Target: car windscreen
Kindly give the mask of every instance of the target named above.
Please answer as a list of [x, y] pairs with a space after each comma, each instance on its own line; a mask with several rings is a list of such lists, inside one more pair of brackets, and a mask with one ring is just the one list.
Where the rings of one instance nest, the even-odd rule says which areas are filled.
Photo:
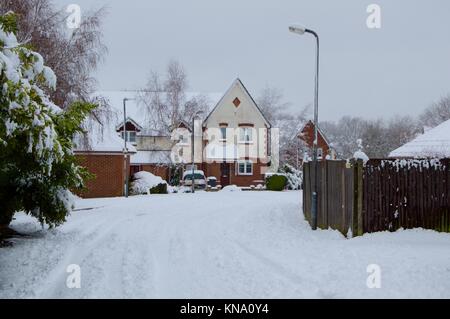
[[[200, 174], [194, 174], [194, 179], [205, 179], [204, 175]], [[192, 178], [192, 174], [188, 174], [183, 178], [186, 180], [191, 180]]]

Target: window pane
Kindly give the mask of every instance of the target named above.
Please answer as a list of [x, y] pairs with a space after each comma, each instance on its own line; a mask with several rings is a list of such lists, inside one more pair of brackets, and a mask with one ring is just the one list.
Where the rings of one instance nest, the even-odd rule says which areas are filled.
[[252, 174], [252, 162], [248, 161], [246, 163], [246, 173], [248, 174]]
[[245, 141], [252, 141], [252, 130], [251, 128], [247, 128], [247, 140]]
[[245, 141], [245, 128], [240, 128], [240, 141]]
[[219, 130], [221, 130], [221, 139], [226, 139], [226, 130], [228, 130], [224, 127], [223, 127]]
[[245, 174], [245, 163], [241, 162], [240, 164], [239, 162], [239, 173], [241, 174]]
[[133, 143], [136, 142], [136, 132], [129, 132], [129, 142]]

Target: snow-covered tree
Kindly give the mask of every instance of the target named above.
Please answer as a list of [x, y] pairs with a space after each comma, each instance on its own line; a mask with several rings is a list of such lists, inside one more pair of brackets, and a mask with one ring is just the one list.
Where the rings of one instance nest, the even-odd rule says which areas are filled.
[[298, 167], [302, 159], [307, 148], [306, 144], [301, 140], [298, 137], [299, 132], [306, 122], [310, 109], [310, 105], [307, 105], [297, 111], [293, 111], [289, 109], [290, 103], [284, 101], [284, 97], [282, 91], [276, 87], [266, 86], [256, 99], [258, 106], [267, 119], [271, 122], [273, 128], [279, 128], [279, 135], [280, 162], [282, 165], [286, 163]]
[[44, 65], [44, 60], [40, 54], [31, 50], [26, 44], [18, 43], [16, 36], [17, 26], [15, 14], [9, 13], [0, 16], [0, 183], [0, 225], [8, 225], [16, 211], [24, 211], [39, 219], [40, 222], [54, 227], [65, 221], [65, 218], [72, 208], [72, 196], [70, 189], [83, 187], [83, 180], [88, 174], [86, 170], [78, 165], [72, 151], [72, 141], [75, 134], [81, 132], [80, 126], [86, 115], [95, 106], [85, 103], [75, 103], [63, 111], [50, 100], [48, 95], [44, 92], [44, 88], [54, 90], [56, 86], [56, 77], [52, 69]]
[[84, 7], [79, 27], [75, 29], [69, 29], [65, 23], [69, 15], [59, 1], [47, 0], [0, 0], [0, 15], [11, 11], [16, 13], [18, 29], [16, 36], [19, 42], [27, 42], [34, 50], [39, 52], [58, 78], [58, 90], [49, 90], [42, 88], [50, 96], [51, 100], [62, 108], [66, 107], [76, 100], [88, 101], [95, 88], [96, 81], [92, 75], [107, 50], [102, 40], [101, 24], [106, 13], [105, 8], [90, 12]]
[[145, 111], [145, 121], [148, 127], [165, 134], [170, 133], [173, 127], [183, 121], [190, 123], [193, 117], [197, 112], [202, 111], [204, 116], [208, 113], [209, 102], [206, 96], [199, 94], [187, 97], [186, 92], [188, 86], [187, 75], [182, 65], [177, 60], [171, 60], [167, 66], [166, 72], [163, 77], [158, 73], [154, 71], [151, 72], [146, 87], [142, 89], [138, 99], [144, 106]]

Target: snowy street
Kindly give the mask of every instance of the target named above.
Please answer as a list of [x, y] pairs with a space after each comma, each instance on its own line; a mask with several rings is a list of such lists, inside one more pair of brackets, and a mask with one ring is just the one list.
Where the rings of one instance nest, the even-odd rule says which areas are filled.
[[[76, 209], [64, 225], [54, 230], [43, 231], [36, 221], [24, 215], [17, 215], [12, 227], [19, 232], [30, 234], [28, 238], [15, 239], [14, 247], [0, 248], [0, 298], [241, 298], [349, 298], [450, 297], [450, 234], [441, 234], [432, 231], [416, 230], [372, 234], [349, 240], [334, 231], [312, 231], [303, 219], [300, 206], [301, 193], [297, 191], [281, 192], [223, 192], [209, 193], [157, 195], [107, 199], [79, 200]], [[72, 263], [81, 267], [81, 289], [70, 289], [66, 287], [67, 267]], [[369, 264], [378, 264], [381, 270], [381, 288], [369, 289], [366, 284]]]

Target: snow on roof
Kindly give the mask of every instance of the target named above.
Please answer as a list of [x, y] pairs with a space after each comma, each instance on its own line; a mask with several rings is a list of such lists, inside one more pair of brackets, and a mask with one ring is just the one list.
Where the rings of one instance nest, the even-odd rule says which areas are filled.
[[[74, 145], [75, 143], [74, 151], [77, 152], [123, 152], [124, 146], [124, 141], [118, 134], [115, 129], [112, 125], [107, 125], [103, 127], [98, 122], [94, 120], [90, 120], [86, 125], [88, 126], [87, 131], [88, 132], [86, 137], [78, 135], [74, 138]], [[127, 148], [129, 152], [134, 153], [136, 152], [136, 148], [131, 144], [127, 142]]]
[[446, 157], [450, 157], [450, 120], [448, 120], [438, 126], [428, 131], [390, 153], [389, 156], [394, 158], [403, 157], [411, 157], [415, 158], [424, 157], [437, 157], [441, 158]]
[[138, 152], [132, 155], [131, 156], [131, 164], [171, 164], [171, 151], [136, 151]]
[[[93, 95], [97, 96], [101, 96], [107, 99], [110, 105], [118, 116], [118, 123], [114, 123], [115, 126], [120, 125], [123, 121], [123, 99], [126, 98], [130, 99], [126, 103], [127, 118], [134, 120], [137, 124], [144, 128], [143, 134], [150, 135], [154, 134], [158, 135], [158, 132], [151, 128], [147, 128], [145, 121], [146, 108], [142, 100], [142, 93], [137, 90], [121, 90], [119, 91], [98, 91]], [[208, 98], [209, 110], [222, 98], [223, 93], [212, 93], [190, 92], [185, 92], [186, 100], [190, 100], [196, 96], [205, 96]]]

